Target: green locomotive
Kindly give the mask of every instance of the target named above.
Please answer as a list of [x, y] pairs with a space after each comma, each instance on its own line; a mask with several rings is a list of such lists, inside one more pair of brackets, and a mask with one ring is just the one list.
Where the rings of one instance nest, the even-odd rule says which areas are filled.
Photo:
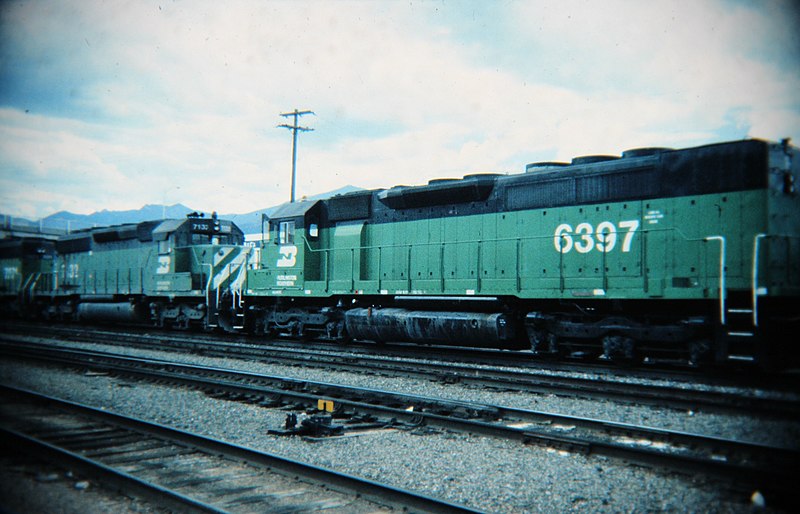
[[800, 292], [800, 200], [794, 186], [800, 171], [796, 148], [784, 142], [745, 140], [678, 150], [655, 148], [630, 150], [619, 156], [585, 156], [568, 163], [535, 163], [518, 175], [477, 174], [458, 179], [434, 180], [427, 185], [350, 193], [325, 200], [287, 204], [272, 214], [258, 261], [248, 272], [246, 290], [249, 326], [257, 332], [358, 339], [533, 349], [540, 354], [583, 354], [619, 358], [679, 356], [696, 362], [704, 360], [757, 359], [793, 350], [790, 334], [799, 325], [795, 306]]
[[0, 282], [0, 312], [6, 315], [23, 312], [23, 306], [31, 307], [35, 304], [42, 309], [42, 300], [40, 294], [44, 292], [49, 293], [50, 286], [48, 280], [54, 265], [55, 257], [55, 241], [42, 237], [28, 236], [0, 241], [0, 269], [2, 269], [2, 278]]
[[223, 321], [236, 322], [218, 313], [231, 311], [231, 303], [242, 301], [240, 291], [245, 279], [245, 269], [251, 248], [243, 246], [243, 235], [240, 229], [230, 221], [196, 216], [181, 219], [168, 219], [83, 230], [59, 238], [55, 244], [56, 255], [48, 269], [43, 269], [37, 279], [37, 288], [30, 297], [36, 301], [21, 307], [50, 318], [126, 322], [149, 321], [158, 326], [185, 328], [190, 326], [215, 327]]

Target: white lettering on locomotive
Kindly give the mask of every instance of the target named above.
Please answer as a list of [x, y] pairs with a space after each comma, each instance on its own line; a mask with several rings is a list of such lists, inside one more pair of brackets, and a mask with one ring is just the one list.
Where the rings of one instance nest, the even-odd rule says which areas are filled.
[[284, 287], [294, 287], [297, 279], [297, 275], [278, 275], [276, 278], [276, 285]]
[[603, 221], [595, 227], [590, 223], [582, 222], [574, 229], [570, 224], [562, 223], [555, 229], [553, 242], [556, 251], [565, 254], [574, 249], [580, 253], [587, 253], [594, 250], [605, 253], [613, 251], [618, 244], [618, 232], [624, 232], [622, 239], [621, 252], [626, 253], [630, 252], [634, 235], [638, 229], [640, 224], [639, 220], [626, 220], [615, 223], [608, 221]]
[[646, 219], [649, 224], [658, 224], [660, 220], [664, 218], [664, 214], [659, 210], [649, 210], [644, 217], [645, 221]]

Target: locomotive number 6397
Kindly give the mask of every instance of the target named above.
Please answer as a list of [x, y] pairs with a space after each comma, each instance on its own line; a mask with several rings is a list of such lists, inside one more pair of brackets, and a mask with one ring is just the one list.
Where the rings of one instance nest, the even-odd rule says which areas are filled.
[[601, 221], [595, 228], [591, 223], [583, 222], [577, 225], [574, 229], [570, 224], [562, 223], [555, 229], [553, 241], [556, 251], [565, 254], [573, 250], [583, 254], [595, 250], [606, 253], [613, 251], [617, 246], [619, 236], [622, 236], [621, 252], [625, 253], [630, 252], [634, 235], [640, 224], [639, 220], [631, 220], [619, 221], [616, 225], [610, 221]]

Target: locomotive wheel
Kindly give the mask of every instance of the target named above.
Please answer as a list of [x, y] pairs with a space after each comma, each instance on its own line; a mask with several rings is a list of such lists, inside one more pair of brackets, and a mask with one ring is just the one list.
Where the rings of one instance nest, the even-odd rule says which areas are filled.
[[537, 356], [548, 357], [554, 357], [559, 355], [558, 337], [553, 334], [544, 330], [538, 329], [529, 329], [528, 334], [532, 352]]
[[326, 335], [329, 339], [341, 344], [346, 344], [351, 343], [352, 339], [347, 332], [344, 322], [340, 321], [329, 321], [326, 325]]
[[173, 328], [184, 331], [189, 329], [189, 318], [182, 313], [178, 316], [177, 316], [173, 322]]
[[691, 341], [688, 345], [689, 357], [689, 366], [698, 367], [711, 363], [712, 359], [711, 344], [709, 340], [702, 339], [702, 340]]
[[619, 334], [610, 334], [603, 337], [602, 341], [603, 349], [603, 353], [600, 359], [629, 361], [633, 361], [636, 356], [635, 342], [632, 338]]

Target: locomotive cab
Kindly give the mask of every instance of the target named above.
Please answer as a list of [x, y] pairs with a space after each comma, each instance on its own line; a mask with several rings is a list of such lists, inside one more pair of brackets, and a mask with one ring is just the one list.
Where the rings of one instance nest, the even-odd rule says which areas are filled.
[[243, 244], [243, 233], [231, 221], [217, 219], [215, 212], [209, 219], [195, 213], [190, 215], [185, 219], [165, 220], [152, 231], [152, 238], [157, 245], [158, 259], [157, 268], [154, 273], [158, 278], [155, 289], [165, 291], [201, 291], [206, 289], [208, 278], [211, 274], [208, 267], [214, 268], [220, 260], [212, 256], [218, 252], [226, 253], [224, 248]]
[[269, 222], [269, 237], [261, 252], [262, 258], [259, 269], [252, 272], [248, 282], [249, 288], [266, 289], [269, 294], [280, 294], [293, 291], [304, 291], [305, 282], [319, 280], [321, 262], [320, 249], [322, 234], [320, 227], [320, 213], [321, 207], [319, 201], [303, 201], [281, 205], [273, 212]]
[[336, 309], [326, 307], [324, 301], [316, 303], [307, 299], [317, 296], [329, 296], [328, 288], [329, 280], [327, 272], [331, 259], [330, 230], [322, 229], [324, 201], [302, 201], [282, 205], [273, 212], [269, 221], [269, 234], [262, 244], [260, 261], [256, 269], [248, 271], [247, 286], [249, 321], [252, 325], [251, 329], [258, 334], [285, 334], [295, 337], [310, 337], [315, 334], [342, 335], [343, 323]]
[[[171, 323], [185, 329], [190, 322], [197, 323], [203, 322], [208, 327], [231, 325], [241, 306], [241, 292], [250, 247], [243, 247], [243, 232], [229, 220], [220, 220], [214, 212], [209, 219], [195, 213], [190, 215], [184, 220], [166, 220], [153, 231], [153, 238], [158, 246], [158, 264], [155, 273], [155, 289], [158, 294], [167, 296], [172, 301], [163, 305], [158, 302], [153, 314], [158, 324]], [[180, 296], [198, 299], [181, 302], [173, 299]], [[220, 316], [222, 310], [227, 316]]]

